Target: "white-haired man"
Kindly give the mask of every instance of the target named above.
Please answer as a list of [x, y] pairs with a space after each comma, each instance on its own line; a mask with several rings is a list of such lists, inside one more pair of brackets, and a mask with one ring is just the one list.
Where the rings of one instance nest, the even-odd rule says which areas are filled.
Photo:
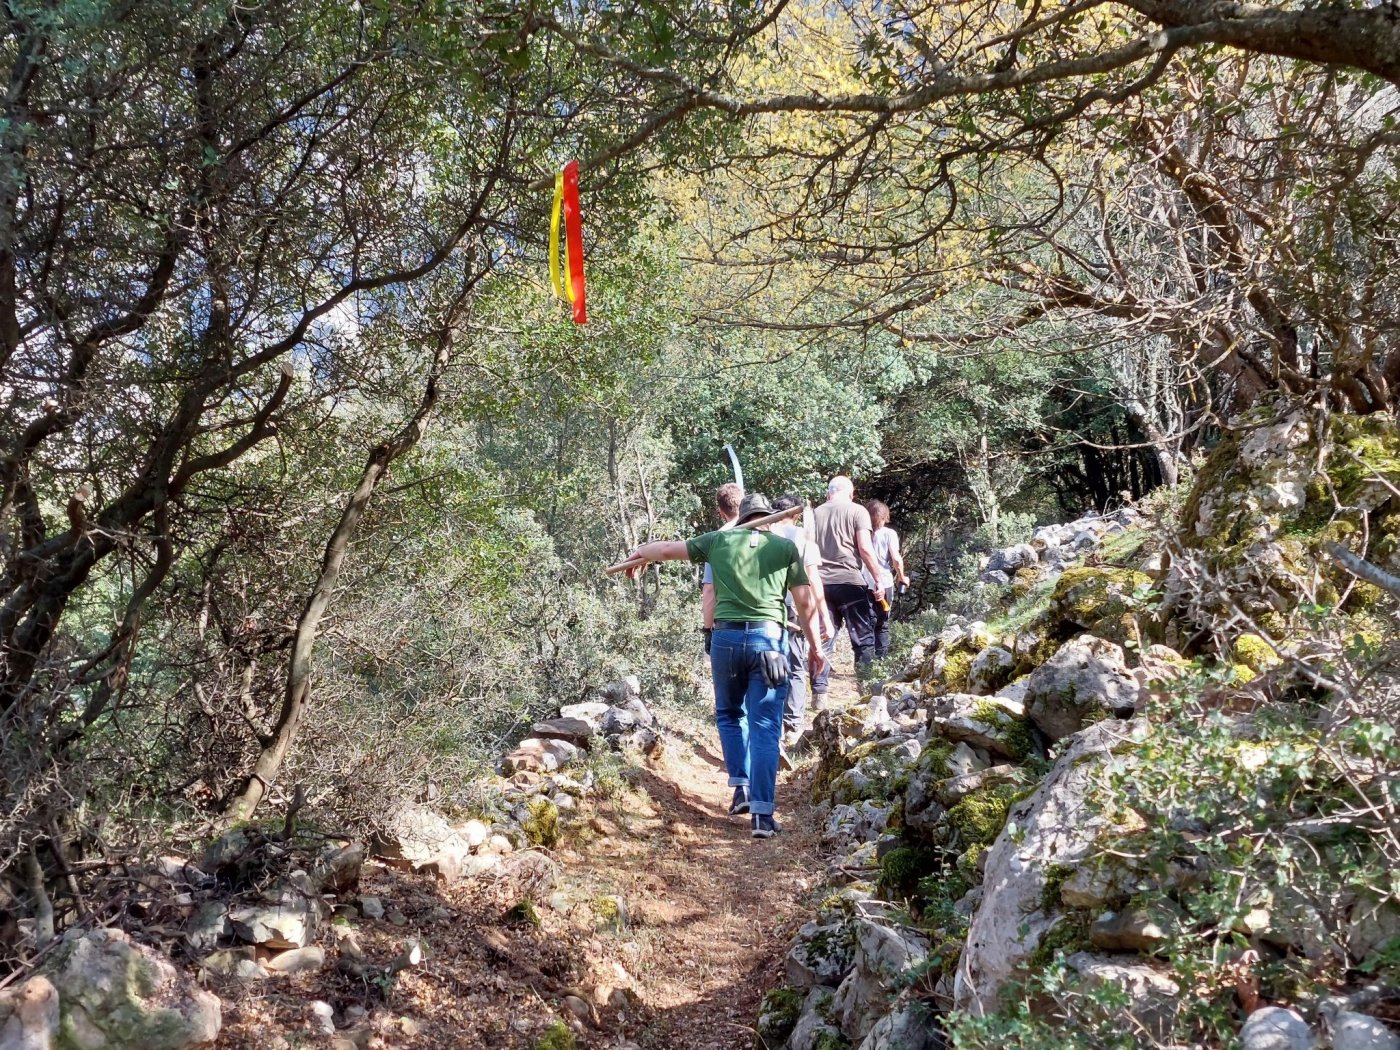
[[[863, 570], [868, 571], [872, 579], [878, 580], [880, 575], [872, 544], [872, 522], [865, 508], [853, 501], [854, 487], [849, 477], [838, 475], [829, 481], [826, 502], [813, 512], [815, 541], [822, 557], [821, 576], [825, 599], [836, 629], [826, 643], [826, 653], [831, 654], [836, 634], [844, 624], [849, 635], [857, 665], [862, 666], [872, 661], [875, 642], [874, 603]], [[813, 682], [812, 708], [819, 709], [824, 705], [829, 685], [829, 660]]]

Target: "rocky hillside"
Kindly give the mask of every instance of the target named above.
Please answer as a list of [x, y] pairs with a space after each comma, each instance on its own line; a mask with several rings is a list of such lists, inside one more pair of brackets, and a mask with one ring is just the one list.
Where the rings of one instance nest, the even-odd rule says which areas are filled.
[[789, 945], [786, 986], [769, 992], [757, 1024], [761, 1046], [791, 1050], [1059, 1047], [1245, 1046], [1246, 1050], [1396, 1050], [1400, 1043], [1400, 761], [1393, 595], [1382, 586], [1400, 561], [1400, 444], [1390, 423], [1262, 413], [1211, 458], [1184, 507], [1152, 519], [1133, 512], [1038, 530], [1030, 542], [994, 552], [984, 570], [985, 619], [951, 624], [914, 645], [904, 672], [851, 707], [817, 716], [815, 786], [834, 889]]

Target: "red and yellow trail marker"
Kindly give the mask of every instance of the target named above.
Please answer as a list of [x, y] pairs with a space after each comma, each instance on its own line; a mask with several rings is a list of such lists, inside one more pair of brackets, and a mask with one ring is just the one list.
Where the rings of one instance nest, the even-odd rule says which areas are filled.
[[[587, 323], [584, 271], [584, 261], [578, 181], [578, 161], [569, 161], [556, 177], [549, 243], [549, 260], [551, 283], [556, 296], [571, 303], [574, 323], [582, 325]], [[565, 239], [561, 251], [561, 220]]]

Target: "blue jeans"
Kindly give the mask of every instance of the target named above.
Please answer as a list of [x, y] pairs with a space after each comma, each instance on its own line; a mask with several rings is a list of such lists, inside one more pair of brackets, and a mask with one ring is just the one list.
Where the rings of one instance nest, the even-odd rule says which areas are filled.
[[780, 732], [788, 683], [772, 688], [764, 682], [761, 653], [768, 651], [787, 653], [786, 629], [773, 623], [744, 629], [715, 629], [711, 644], [711, 662], [715, 693], [715, 713], [719, 738], [731, 786], [748, 785], [752, 814], [774, 813]]

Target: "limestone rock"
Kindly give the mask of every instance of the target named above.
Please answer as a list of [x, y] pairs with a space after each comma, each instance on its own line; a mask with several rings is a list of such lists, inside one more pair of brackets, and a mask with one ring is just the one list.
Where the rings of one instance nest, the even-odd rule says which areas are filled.
[[785, 964], [788, 985], [798, 988], [806, 988], [818, 985], [837, 987], [849, 972], [853, 964], [854, 945], [849, 925], [844, 920], [827, 924], [809, 922], [801, 927], [787, 953]]
[[1369, 1015], [1343, 1010], [1335, 1014], [1331, 1021], [1331, 1050], [1400, 1050], [1400, 1038], [1382, 1023]]
[[208, 846], [203, 854], [200, 866], [203, 871], [213, 873], [236, 862], [248, 849], [253, 841], [247, 828], [235, 828], [223, 833]]
[[1045, 900], [1051, 868], [1072, 867], [1088, 858], [1106, 823], [1086, 802], [1091, 788], [1099, 781], [1113, 750], [1141, 736], [1146, 727], [1138, 722], [1107, 721], [1093, 725], [1073, 738], [1033, 794], [1011, 808], [1010, 818], [1019, 829], [1014, 837], [1002, 832], [987, 854], [983, 898], [971, 922], [955, 980], [956, 1007], [979, 1013], [995, 1008], [1002, 986], [1035, 951], [1058, 918], [1055, 902]]
[[822, 1050], [838, 1042], [841, 1038], [839, 1030], [830, 1021], [834, 993], [829, 987], [815, 986], [808, 993], [787, 1045], [790, 1050]]
[[1134, 873], [1122, 863], [1112, 858], [1099, 857], [1077, 865], [1061, 885], [1059, 897], [1062, 903], [1068, 907], [1090, 911], [1099, 911], [1129, 896]]
[[132, 943], [124, 932], [114, 929], [99, 929], [69, 939], [43, 971], [56, 991], [62, 1026], [71, 1044], [93, 1050], [194, 1050], [213, 1046], [221, 1026], [221, 1006], [218, 997], [194, 985], [167, 959], [144, 946]]
[[938, 785], [948, 779], [972, 774], [988, 766], [967, 743], [958, 742], [949, 751], [946, 742], [940, 740], [933, 746], [926, 745], [917, 763], [911, 769], [905, 795], [905, 827], [928, 841], [936, 842], [947, 835], [946, 808], [938, 802], [935, 793]]
[[1317, 1045], [1312, 1033], [1301, 1016], [1293, 1010], [1279, 1007], [1265, 1007], [1251, 1013], [1245, 1022], [1240, 1034], [1243, 1050], [1312, 1050]]
[[48, 978], [40, 974], [30, 978], [17, 987], [0, 991], [0, 1050], [49, 1050], [57, 1036], [60, 1022], [60, 1002], [58, 992]]
[[1050, 602], [1050, 615], [1062, 637], [1078, 629], [1123, 640], [1129, 633], [1126, 619], [1135, 591], [1152, 583], [1151, 577], [1134, 570], [1106, 567], [1080, 566], [1065, 570], [1056, 583]]
[[374, 854], [398, 867], [436, 876], [449, 883], [463, 878], [470, 861], [474, 846], [472, 838], [452, 826], [441, 814], [424, 806], [410, 805], [401, 808], [391, 817], [385, 829], [377, 834], [372, 844]]
[[378, 897], [370, 896], [361, 896], [359, 900], [360, 909], [365, 918], [373, 920], [383, 920], [385, 913], [385, 908], [382, 902]]
[[269, 902], [258, 902], [242, 906], [232, 911], [229, 916], [235, 935], [246, 942], [275, 949], [299, 948], [307, 944], [319, 927], [321, 918], [321, 902], [315, 898], [308, 898], [289, 886], [280, 891], [280, 899]]
[[309, 946], [303, 948], [293, 949], [279, 953], [270, 958], [264, 965], [267, 970], [274, 973], [292, 975], [319, 971], [325, 966], [325, 954], [323, 949], [317, 946]]
[[319, 1034], [331, 1035], [335, 1034], [334, 1015], [334, 1009], [329, 1003], [317, 1000], [308, 1004], [307, 1010], [312, 1029]]
[[1155, 1041], [1163, 1039], [1170, 1030], [1173, 1016], [1180, 1004], [1180, 987], [1170, 976], [1152, 965], [1126, 962], [1120, 958], [1100, 956], [1081, 951], [1066, 958], [1066, 965], [1078, 974], [1086, 987], [1114, 985], [1128, 996], [1127, 1022], [1132, 1027], [1141, 1028]]
[[853, 923], [855, 940], [854, 967], [837, 990], [832, 1003], [833, 1015], [839, 1019], [841, 1030], [849, 1040], [858, 1044], [867, 1036], [885, 1010], [891, 987], [898, 976], [927, 958], [929, 943], [925, 936], [912, 929], [889, 926], [866, 919], [856, 919]]
[[600, 701], [588, 701], [575, 704], [565, 705], [560, 708], [559, 717], [565, 719], [582, 721], [588, 724], [595, 733], [601, 731], [602, 719], [611, 708], [611, 704]]
[[1121, 648], [1110, 641], [1086, 635], [1067, 644], [1029, 675], [1026, 692], [1026, 710], [1031, 721], [1052, 741], [1059, 740], [1080, 730], [1086, 723], [1108, 715], [1117, 718], [1129, 718], [1134, 712], [1141, 693], [1140, 684], [1126, 666]]
[[851, 805], [836, 805], [833, 809], [823, 834], [823, 843], [840, 848], [854, 844], [868, 843], [873, 845], [887, 825], [892, 805], [879, 805], [866, 799]]
[[616, 705], [624, 705], [633, 700], [640, 700], [641, 693], [640, 680], [636, 675], [630, 675], [602, 686], [598, 691], [600, 696], [611, 704]]
[[866, 1037], [859, 1045], [859, 1050], [941, 1050], [943, 1042], [934, 1021], [934, 1015], [930, 1006], [920, 1001], [911, 999], [897, 1002], [892, 1009], [877, 1021]]
[[453, 828], [465, 841], [469, 848], [474, 850], [484, 845], [489, 841], [491, 834], [491, 829], [484, 821], [477, 819], [471, 819]]
[[548, 740], [553, 739], [561, 740], [582, 749], [589, 749], [591, 738], [595, 735], [596, 729], [589, 721], [579, 718], [561, 717], [538, 723], [531, 730], [531, 737]]
[[191, 948], [198, 952], [206, 952], [215, 948], [220, 940], [233, 934], [233, 927], [230, 921], [227, 905], [219, 901], [207, 901], [198, 908], [187, 924], [184, 936]]
[[239, 977], [244, 979], [255, 980], [265, 977], [266, 973], [257, 961], [257, 949], [250, 944], [214, 951], [200, 961], [200, 969], [205, 973], [220, 977]]
[[1008, 682], [1016, 662], [1011, 652], [996, 644], [984, 649], [973, 659], [968, 675], [967, 686], [968, 692], [974, 695], [986, 695], [996, 692]]
[[1039, 559], [1038, 552], [1032, 544], [1023, 543], [993, 551], [990, 556], [985, 571], [994, 571], [1013, 576], [1018, 570], [1035, 565]]
[[358, 884], [365, 857], [364, 847], [359, 843], [350, 843], [345, 846], [328, 851], [318, 861], [311, 873], [313, 882], [322, 893], [332, 893], [339, 896], [349, 892]]
[[520, 773], [543, 773], [552, 772], [560, 768], [561, 764], [559, 754], [546, 744], [559, 741], [547, 742], [539, 737], [527, 737], [519, 742], [513, 750], [501, 758], [499, 765], [501, 773], [507, 776]]
[[968, 694], [954, 693], [940, 698], [930, 709], [930, 728], [951, 741], [965, 743], [1017, 761], [1023, 760], [1038, 750], [1020, 705], [997, 697], [979, 697]]
[[1150, 954], [1164, 947], [1179, 931], [1182, 921], [1181, 912], [1167, 901], [1156, 901], [1152, 907], [1140, 906], [1128, 907], [1116, 912], [1107, 912], [1097, 918], [1090, 927], [1089, 938], [1094, 947], [1108, 951]]
[[949, 778], [934, 785], [933, 795], [942, 806], [952, 808], [972, 793], [1017, 782], [1019, 778], [1017, 766], [1003, 764], [987, 768], [983, 770]]

